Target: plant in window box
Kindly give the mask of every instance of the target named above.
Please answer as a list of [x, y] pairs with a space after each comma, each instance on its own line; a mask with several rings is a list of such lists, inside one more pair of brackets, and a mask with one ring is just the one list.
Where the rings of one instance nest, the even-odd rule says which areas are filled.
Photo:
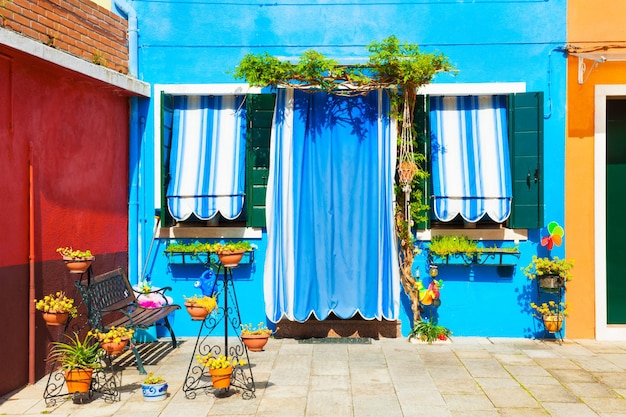
[[256, 352], [262, 351], [273, 331], [266, 326], [262, 321], [255, 327], [250, 323], [241, 325], [241, 337], [243, 342], [246, 346], [248, 350]]
[[209, 373], [211, 377], [214, 388], [228, 388], [230, 385], [233, 367], [246, 365], [246, 361], [235, 359], [221, 355], [216, 358], [212, 352], [206, 355], [197, 355], [196, 358], [199, 363], [204, 367], [209, 369]]
[[559, 288], [565, 287], [565, 283], [573, 278], [571, 271], [574, 265], [574, 261], [569, 259], [561, 259], [556, 256], [552, 259], [545, 257], [538, 257], [535, 255], [527, 266], [521, 269], [530, 280], [538, 279], [538, 286], [546, 291], [558, 291]]
[[165, 379], [161, 376], [155, 376], [151, 371], [142, 383], [142, 389], [143, 397], [145, 401], [159, 401], [164, 400], [167, 396], [167, 391], [168, 385]]
[[443, 258], [449, 255], [456, 254], [466, 254], [470, 256], [477, 252], [477, 242], [470, 239], [464, 236], [433, 236], [428, 249], [432, 255], [435, 255]]
[[55, 251], [61, 255], [67, 267], [71, 273], [84, 273], [95, 259], [93, 255], [90, 250], [75, 250], [71, 247], [60, 247]]
[[535, 311], [534, 316], [541, 318], [547, 332], [554, 333], [558, 332], [561, 330], [563, 322], [568, 313], [568, 305], [564, 302], [559, 302], [552, 300], [538, 305], [532, 301], [530, 305]]
[[134, 330], [124, 327], [117, 327], [113, 326], [107, 331], [101, 331], [97, 329], [89, 332], [92, 335], [98, 340], [102, 348], [110, 355], [116, 355], [122, 353], [134, 335]]
[[42, 316], [48, 325], [58, 326], [66, 323], [69, 317], [76, 318], [78, 311], [74, 303], [74, 299], [67, 297], [63, 291], [58, 291], [58, 292], [44, 296], [41, 300], [34, 299], [36, 309], [42, 312]]
[[185, 297], [185, 302], [184, 304], [193, 321], [194, 320], [204, 320], [207, 316], [209, 314], [217, 308], [217, 302], [215, 298], [210, 296], [204, 295], [194, 295], [190, 297]]
[[224, 267], [236, 267], [242, 259], [244, 253], [252, 250], [253, 248], [250, 242], [246, 241], [232, 241], [224, 243], [214, 243], [211, 250], [217, 254], [220, 261]]

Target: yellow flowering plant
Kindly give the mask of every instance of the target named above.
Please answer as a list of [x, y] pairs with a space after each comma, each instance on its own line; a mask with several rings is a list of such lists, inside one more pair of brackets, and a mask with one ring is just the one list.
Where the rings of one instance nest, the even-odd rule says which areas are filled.
[[194, 295], [190, 297], [183, 296], [185, 300], [187, 305], [187, 303], [205, 308], [209, 313], [213, 311], [217, 306], [217, 302], [215, 298], [216, 297]]
[[241, 325], [241, 335], [270, 335], [274, 332], [266, 326], [263, 322], [259, 322], [259, 324], [255, 327], [250, 323]]
[[90, 250], [80, 251], [82, 250], [75, 250], [71, 247], [59, 247], [55, 251], [65, 258], [69, 258], [75, 260], [88, 260], [93, 258], [93, 255]]
[[558, 316], [563, 317], [567, 316], [568, 312], [568, 305], [564, 302], [559, 302], [552, 300], [539, 304], [539, 305], [533, 302], [530, 303], [530, 307], [536, 311], [535, 315], [539, 317], [550, 316]]
[[94, 336], [99, 342], [104, 343], [109, 343], [113, 342], [118, 343], [124, 340], [130, 340], [134, 334], [134, 330], [124, 327], [118, 327], [112, 326], [110, 330], [106, 331], [101, 331], [97, 329], [89, 331], [89, 334]]
[[155, 376], [151, 371], [143, 381], [143, 384], [149, 385], [154, 384], [160, 384], [166, 382], [165, 379], [161, 376]]
[[574, 261], [569, 259], [561, 259], [556, 256], [552, 259], [544, 257], [538, 257], [534, 255], [531, 261], [527, 266], [522, 268], [523, 273], [531, 280], [540, 277], [552, 275], [559, 276], [567, 282], [573, 278], [571, 271], [574, 265]]
[[35, 299], [34, 301], [36, 310], [51, 313], [68, 313], [73, 318], [77, 317], [77, 308], [74, 304], [74, 299], [67, 297], [63, 291], [59, 291], [45, 296], [39, 300]]
[[213, 353], [210, 353], [206, 355], [196, 355], [196, 359], [201, 365], [210, 369], [225, 369], [230, 367], [241, 366], [247, 365], [245, 364], [247, 363], [243, 360], [234, 359], [229, 356], [220, 355], [216, 357]]

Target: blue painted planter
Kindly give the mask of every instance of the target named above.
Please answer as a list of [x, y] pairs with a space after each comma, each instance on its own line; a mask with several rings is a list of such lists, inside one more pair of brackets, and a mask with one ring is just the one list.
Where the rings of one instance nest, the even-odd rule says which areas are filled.
[[154, 384], [142, 384], [142, 390], [145, 401], [160, 401], [164, 400], [167, 396], [167, 391], [168, 385], [165, 381], [164, 383]]

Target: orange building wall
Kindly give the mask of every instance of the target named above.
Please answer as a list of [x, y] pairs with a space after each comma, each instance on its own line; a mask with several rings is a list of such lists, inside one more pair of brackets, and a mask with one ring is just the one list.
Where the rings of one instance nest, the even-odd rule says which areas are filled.
[[[567, 300], [571, 308], [567, 328], [567, 338], [595, 338], [594, 214], [594, 90], [596, 84], [626, 84], [626, 63], [616, 62], [599, 63], [593, 70], [593, 62], [586, 60], [588, 77], [582, 85], [578, 83], [578, 57], [568, 56], [566, 148], [566, 257], [575, 259], [574, 280], [568, 285]], [[626, 45], [626, 32], [624, 28], [623, 18], [626, 14], [626, 2], [611, 0], [602, 0], [591, 2], [584, 0], [568, 1], [568, 43], [583, 48], [593, 48], [605, 45]]]

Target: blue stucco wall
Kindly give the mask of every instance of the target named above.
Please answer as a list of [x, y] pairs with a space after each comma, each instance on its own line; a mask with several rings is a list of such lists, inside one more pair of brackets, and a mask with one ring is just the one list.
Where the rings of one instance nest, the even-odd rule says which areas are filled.
[[[543, 91], [545, 95], [545, 220], [564, 224], [564, 162], [565, 58], [559, 50], [566, 42], [566, 1], [562, 0], [402, 1], [359, 0], [298, 2], [278, 0], [271, 3], [231, 0], [216, 2], [190, 1], [132, 1], [137, 12], [139, 32], [138, 50], [139, 78], [152, 84], [196, 84], [241, 82], [233, 79], [230, 73], [245, 54], [267, 52], [272, 55], [295, 59], [305, 50], [314, 49], [342, 62], [367, 60], [366, 44], [393, 34], [401, 40], [419, 44], [424, 51], [445, 53], [458, 70], [458, 76], [439, 75], [434, 83], [466, 83], [525, 82], [527, 91]], [[539, 327], [526, 306], [537, 290], [520, 271], [533, 254], [546, 254], [540, 244], [540, 230], [530, 230], [528, 241], [519, 242], [521, 256], [512, 276], [500, 277], [495, 267], [442, 267], [439, 276], [445, 281], [438, 321], [460, 336], [531, 337], [538, 334]], [[153, 232], [154, 192], [154, 112], [149, 110], [142, 130], [138, 190], [140, 241], [130, 243], [138, 246], [142, 256], [146, 256]], [[264, 239], [253, 242], [259, 246], [254, 265], [235, 270], [235, 283], [243, 322], [255, 323], [265, 319], [262, 291]], [[186, 271], [172, 271], [162, 253], [165, 242], [156, 241], [146, 272], [157, 285], [173, 285], [175, 301], [183, 303], [182, 296], [194, 293], [193, 284], [202, 268], [187, 267]], [[198, 327], [182, 311], [175, 318], [175, 329], [178, 335], [195, 335]], [[403, 334], [407, 334], [411, 325], [408, 304], [404, 296], [401, 317]], [[423, 257], [417, 256], [416, 268], [422, 276], [427, 275]], [[565, 249], [561, 246], [550, 253], [562, 257]], [[490, 246], [501, 242], [484, 242]]]

